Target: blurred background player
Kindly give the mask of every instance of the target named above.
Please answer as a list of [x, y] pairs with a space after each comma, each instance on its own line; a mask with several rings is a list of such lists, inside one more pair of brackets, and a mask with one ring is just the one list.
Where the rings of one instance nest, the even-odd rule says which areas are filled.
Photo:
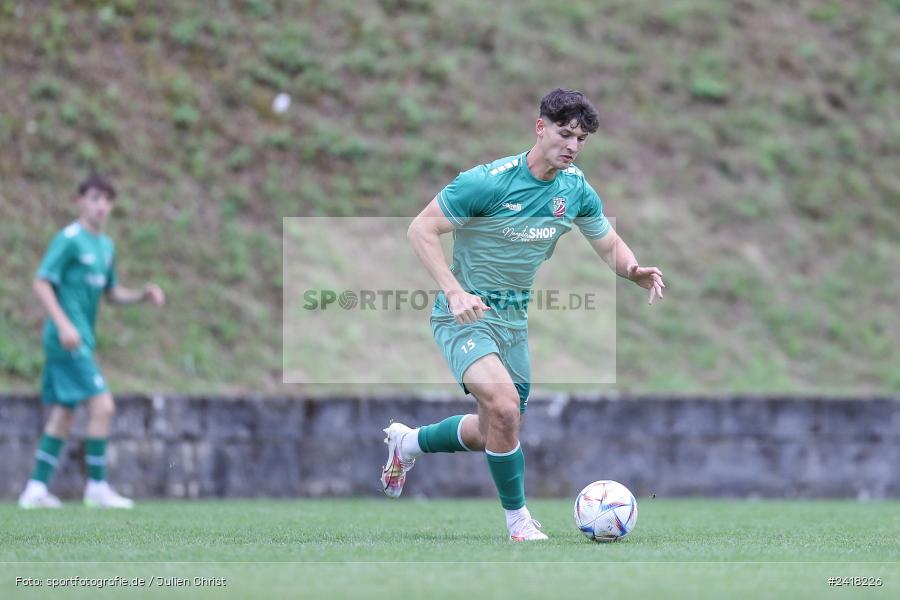
[[57, 508], [62, 504], [47, 488], [79, 405], [86, 402], [89, 412], [85, 442], [85, 451], [88, 478], [83, 500], [87, 506], [114, 508], [132, 508], [133, 502], [117, 493], [106, 481], [105, 458], [107, 439], [114, 410], [114, 401], [94, 357], [96, 342], [94, 327], [100, 296], [105, 293], [108, 301], [114, 304], [145, 302], [161, 307], [165, 301], [164, 293], [156, 284], [146, 284], [140, 291], [119, 286], [116, 275], [115, 245], [103, 232], [116, 196], [115, 188], [106, 180], [98, 176], [91, 176], [79, 185], [76, 199], [80, 212], [79, 218], [54, 236], [36, 274], [32, 289], [46, 312], [43, 334], [45, 361], [42, 379], [42, 399], [50, 408], [50, 413], [36, 453], [33, 473], [19, 499], [19, 506], [26, 508]]
[[[519, 441], [520, 422], [526, 408], [531, 379], [526, 308], [538, 266], [551, 255], [559, 237], [576, 224], [598, 254], [618, 274], [649, 290], [649, 302], [662, 295], [663, 281], [659, 268], [639, 266], [631, 250], [613, 229], [603, 213], [601, 200], [573, 162], [590, 134], [598, 130], [598, 112], [580, 91], [556, 89], [543, 98], [535, 126], [536, 141], [531, 150], [471, 169], [461, 174], [438, 194], [410, 225], [408, 236], [413, 248], [441, 289], [431, 316], [433, 334], [458, 383], [478, 401], [478, 415], [455, 415], [437, 423], [414, 429], [394, 422], [385, 430], [389, 453], [382, 475], [382, 488], [389, 497], [398, 497], [417, 456], [433, 452], [484, 451], [505, 513], [511, 541], [547, 540], [526, 507], [524, 488], [525, 460]], [[453, 264], [448, 268], [438, 236], [454, 231]]]

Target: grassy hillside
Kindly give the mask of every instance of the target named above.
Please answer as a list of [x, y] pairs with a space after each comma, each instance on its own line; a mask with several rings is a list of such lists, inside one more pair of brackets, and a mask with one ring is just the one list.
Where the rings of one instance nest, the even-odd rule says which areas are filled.
[[[900, 391], [900, 335], [896, 308], [900, 287], [900, 9], [898, 0], [820, 1], [619, 0], [549, 3], [533, 0], [495, 2], [412, 0], [353, 1], [219, 0], [213, 2], [0, 0], [0, 243], [0, 389], [33, 387], [40, 370], [39, 315], [28, 286], [47, 240], [75, 214], [70, 199], [76, 181], [92, 168], [110, 173], [122, 188], [110, 232], [118, 242], [122, 282], [158, 281], [170, 293], [167, 311], [138, 307], [102, 311], [99, 348], [108, 375], [118, 390], [278, 390], [281, 386], [281, 217], [335, 215], [411, 216], [460, 169], [528, 148], [537, 101], [554, 85], [584, 89], [601, 109], [601, 126], [578, 161], [643, 263], [660, 265], [669, 283], [667, 300], [649, 310], [641, 292], [626, 282], [619, 282], [618, 388], [631, 390]], [[295, 102], [284, 116], [272, 113], [272, 98], [284, 90]], [[413, 356], [422, 350], [412, 345], [397, 351]]]

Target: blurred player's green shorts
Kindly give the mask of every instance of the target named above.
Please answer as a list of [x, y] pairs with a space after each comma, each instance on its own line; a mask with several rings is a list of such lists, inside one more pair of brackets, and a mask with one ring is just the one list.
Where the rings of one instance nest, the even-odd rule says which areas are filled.
[[73, 408], [83, 401], [108, 390], [101, 372], [90, 352], [79, 352], [70, 357], [48, 359], [44, 365], [41, 394], [44, 404], [59, 404]]
[[470, 392], [463, 383], [463, 376], [467, 369], [477, 360], [492, 353], [497, 354], [509, 373], [518, 392], [520, 401], [520, 412], [525, 413], [531, 382], [531, 371], [527, 329], [511, 329], [487, 320], [483, 318], [471, 324], [460, 324], [451, 316], [442, 316], [432, 315], [431, 320], [433, 335], [456, 380], [466, 394]]

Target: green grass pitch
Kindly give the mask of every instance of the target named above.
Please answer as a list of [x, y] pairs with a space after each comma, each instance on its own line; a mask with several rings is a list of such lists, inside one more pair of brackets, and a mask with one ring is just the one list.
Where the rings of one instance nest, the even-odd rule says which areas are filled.
[[[671, 597], [900, 598], [900, 506], [899, 502], [669, 500], [639, 499], [639, 517], [634, 533], [616, 544], [589, 543], [573, 525], [570, 500], [532, 500], [528, 505], [552, 539], [541, 544], [514, 544], [506, 541], [501, 509], [492, 500], [445, 500], [435, 501], [361, 499], [345, 500], [146, 501], [130, 512], [96, 512], [71, 503], [60, 511], [22, 511], [11, 504], [0, 505], [0, 597], [159, 597], [166, 594], [183, 597], [422, 598], [472, 599], [601, 597], [614, 593], [622, 599]], [[144, 588], [92, 588], [78, 584], [50, 589], [50, 579], [117, 577], [147, 580]], [[880, 587], [828, 586], [828, 577], [880, 577]], [[226, 579], [226, 587], [194, 584], [194, 577]], [[16, 585], [16, 577], [41, 579], [43, 586]], [[171, 587], [179, 578], [189, 584]]]

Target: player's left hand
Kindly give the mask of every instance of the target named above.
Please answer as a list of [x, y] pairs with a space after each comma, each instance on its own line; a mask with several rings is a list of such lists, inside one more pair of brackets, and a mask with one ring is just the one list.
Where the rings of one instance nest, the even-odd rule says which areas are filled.
[[649, 304], [652, 304], [656, 297], [664, 298], [662, 290], [666, 287], [663, 281], [661, 271], [655, 267], [641, 267], [637, 265], [633, 265], [629, 270], [628, 275], [629, 279], [641, 287], [649, 290]]
[[165, 295], [161, 288], [157, 285], [149, 282], [144, 288], [142, 298], [145, 301], [155, 306], [162, 306], [165, 302]]

